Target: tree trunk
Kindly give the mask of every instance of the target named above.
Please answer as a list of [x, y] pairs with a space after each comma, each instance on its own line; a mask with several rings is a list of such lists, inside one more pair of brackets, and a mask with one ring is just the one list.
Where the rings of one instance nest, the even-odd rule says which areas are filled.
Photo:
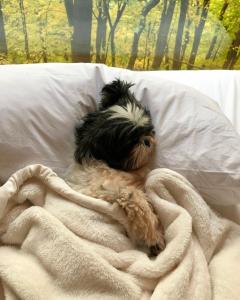
[[181, 69], [182, 63], [184, 60], [186, 50], [190, 40], [190, 26], [192, 22], [192, 20], [188, 17], [186, 25], [185, 33], [184, 38], [184, 42], [182, 46], [182, 50], [181, 57], [179, 64], [179, 69]]
[[[50, 6], [51, 6], [53, 0], [48, 0], [48, 5], [45, 14], [45, 21], [42, 23], [41, 28], [42, 26], [42, 31], [40, 36], [42, 43], [42, 59], [44, 63], [47, 63], [48, 61], [47, 44], [47, 31], [49, 15]], [[64, 58], [66, 55], [67, 54], [64, 54]]]
[[24, 37], [24, 42], [26, 55], [26, 59], [29, 60], [30, 58], [29, 46], [28, 39], [28, 32], [27, 30], [26, 19], [24, 5], [23, 0], [21, 0], [19, 1], [20, 13], [21, 11], [22, 26]]
[[113, 22], [112, 22], [109, 11], [109, 7], [107, 7], [106, 2], [104, 3], [106, 14], [107, 12], [107, 16], [110, 28], [110, 32], [109, 36], [111, 49], [112, 61], [112, 66], [115, 67], [116, 62], [115, 55], [116, 57], [115, 39], [115, 31], [120, 20], [128, 2], [128, 0], [123, 0], [125, 1], [118, 1], [118, 6], [116, 18], [113, 24]]
[[2, 4], [1, 0], [0, 1], [0, 54], [6, 55], [8, 51], [7, 49], [7, 45], [5, 31], [3, 15], [2, 8]]
[[91, 58], [90, 54], [91, 50], [91, 39], [92, 17], [92, 0], [65, 0], [65, 6], [68, 18], [69, 25], [73, 27], [73, 33], [71, 42], [72, 54], [72, 62], [90, 62]]
[[[98, 11], [97, 22], [97, 26], [96, 45], [96, 62], [99, 63], [105, 63], [106, 39], [107, 19], [107, 15], [106, 8], [109, 9], [109, 0], [98, 0], [97, 3]], [[103, 3], [105, 2], [106, 4]]]
[[65, 7], [67, 15], [69, 26], [73, 26], [74, 10], [74, 0], [64, 0]]
[[148, 28], [146, 37], [145, 41], [145, 45], [144, 58], [143, 65], [143, 69], [145, 69], [147, 56], [149, 57], [149, 52], [150, 52], [149, 50], [148, 43], [150, 35], [151, 29], [151, 22], [149, 22], [147, 26]]
[[153, 8], [158, 4], [160, 0], [149, 0], [143, 8], [140, 17], [140, 19], [138, 27], [135, 29], [133, 43], [132, 45], [130, 57], [127, 68], [132, 69], [133, 69], [138, 53], [138, 48], [139, 40], [143, 30], [144, 30], [146, 21], [146, 18], [148, 14], [151, 10]]
[[168, 70], [170, 69], [170, 63], [169, 56], [168, 43], [165, 49], [165, 69]]
[[216, 61], [215, 60], [221, 47], [223, 39], [224, 39], [224, 35], [221, 33], [220, 39], [218, 43], [218, 45], [213, 56], [212, 61]]
[[[165, 49], [167, 45], [167, 39], [172, 19], [175, 6], [176, 2], [175, 0], [164, 0], [164, 4], [163, 9], [160, 20], [160, 24], [158, 32], [158, 34], [155, 51], [154, 58], [152, 66], [153, 69], [159, 69], [161, 65], [164, 55]], [[169, 5], [167, 6], [168, 1]]]
[[[220, 27], [218, 23], [215, 28], [214, 35], [210, 44], [210, 46], [205, 58], [207, 60], [211, 58], [213, 51], [217, 41], [219, 31]], [[223, 19], [223, 17], [228, 6], [229, 5], [228, 0], [225, 0], [225, 1], [221, 10], [219, 17], [219, 21], [222, 21]]]
[[236, 33], [235, 37], [232, 42], [229, 48], [225, 61], [223, 65], [223, 69], [233, 69], [234, 66], [236, 62], [239, 57], [238, 53], [240, 46], [240, 30]]
[[194, 39], [190, 56], [188, 63], [188, 69], [192, 69], [194, 65], [200, 42], [202, 34], [205, 24], [208, 13], [209, 8], [210, 0], [204, 0], [203, 5], [203, 7], [201, 15], [200, 20], [195, 30]]
[[116, 61], [115, 57], [116, 55], [116, 51], [114, 39], [115, 33], [115, 28], [113, 28], [110, 35], [110, 42], [111, 48], [112, 62], [112, 66], [115, 67], [116, 65]]
[[176, 70], [180, 69], [181, 65], [180, 56], [181, 58], [182, 40], [184, 27], [186, 19], [187, 12], [188, 6], [188, 0], [181, 0], [180, 9], [180, 13], [179, 17], [178, 26], [175, 43], [174, 53], [173, 62], [172, 68]]

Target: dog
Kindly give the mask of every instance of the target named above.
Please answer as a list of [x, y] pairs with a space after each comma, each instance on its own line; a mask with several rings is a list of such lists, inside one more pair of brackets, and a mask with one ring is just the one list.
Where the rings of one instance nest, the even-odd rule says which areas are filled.
[[102, 199], [111, 203], [117, 203], [126, 216], [127, 220], [126, 231], [131, 240], [138, 245], [142, 245], [148, 248], [150, 256], [156, 256], [165, 246], [164, 235], [162, 226], [150, 203], [148, 198], [144, 191], [144, 182], [149, 171], [148, 164], [154, 153], [155, 145], [155, 134], [149, 111], [140, 104], [130, 90], [131, 84], [117, 79], [112, 82], [104, 86], [101, 93], [102, 97], [98, 111], [87, 114], [82, 121], [77, 124], [75, 130], [75, 142], [76, 146], [75, 155], [75, 164], [68, 173], [66, 180], [73, 189], [89, 196]]

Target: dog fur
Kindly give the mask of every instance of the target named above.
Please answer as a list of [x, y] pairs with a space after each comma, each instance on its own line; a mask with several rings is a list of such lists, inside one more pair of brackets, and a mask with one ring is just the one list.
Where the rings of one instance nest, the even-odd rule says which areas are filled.
[[65, 179], [71, 187], [77, 191], [92, 197], [103, 199], [111, 203], [117, 203], [123, 210], [127, 218], [127, 224], [125, 228], [132, 241], [139, 245], [144, 245], [148, 247], [150, 255], [157, 255], [165, 246], [163, 230], [162, 226], [151, 205], [147, 196], [144, 192], [144, 182], [149, 171], [148, 164], [154, 152], [155, 146], [155, 135], [152, 124], [150, 114], [146, 109], [139, 104], [129, 89], [132, 85], [119, 80], [116, 80], [111, 83], [104, 86], [102, 90], [102, 100], [99, 108], [96, 112], [88, 114], [76, 127], [75, 137], [76, 143], [75, 159], [76, 163], [69, 170]]

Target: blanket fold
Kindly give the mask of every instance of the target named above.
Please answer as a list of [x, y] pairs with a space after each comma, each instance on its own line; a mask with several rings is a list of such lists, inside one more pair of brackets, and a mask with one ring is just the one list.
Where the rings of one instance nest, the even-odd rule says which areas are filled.
[[177, 173], [167, 169], [155, 169], [148, 176], [145, 189], [165, 229], [166, 249], [155, 258], [149, 258], [142, 249], [137, 249], [128, 238], [122, 225], [125, 221], [125, 217], [118, 205], [108, 203], [101, 199], [97, 199], [75, 192], [49, 168], [41, 165], [31, 165], [16, 172], [0, 189], [0, 299], [12, 300], [19, 299], [27, 300], [92, 299], [123, 299], [200, 300], [239, 300], [240, 290], [240, 226], [216, 214], [207, 204], [191, 184], [183, 177]]

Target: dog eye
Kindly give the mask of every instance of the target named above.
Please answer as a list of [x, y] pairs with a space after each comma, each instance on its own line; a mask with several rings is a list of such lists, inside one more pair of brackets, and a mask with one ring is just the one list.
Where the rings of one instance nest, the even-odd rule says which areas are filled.
[[148, 147], [150, 147], [150, 141], [148, 139], [144, 139], [143, 142], [144, 145]]

